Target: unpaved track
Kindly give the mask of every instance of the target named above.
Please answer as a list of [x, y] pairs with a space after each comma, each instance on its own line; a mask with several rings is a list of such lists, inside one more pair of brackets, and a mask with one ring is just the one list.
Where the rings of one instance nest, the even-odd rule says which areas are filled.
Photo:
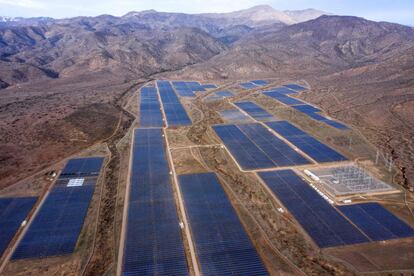
[[91, 256], [83, 271], [83, 275], [103, 275], [112, 267], [115, 260], [116, 251], [115, 245], [114, 224], [116, 208], [116, 199], [118, 187], [120, 154], [117, 148], [117, 144], [125, 135], [132, 125], [135, 118], [131, 113], [124, 108], [125, 104], [124, 102], [131, 92], [135, 91], [137, 87], [146, 82], [142, 82], [133, 85], [123, 92], [119, 98], [115, 100], [114, 106], [121, 112], [121, 121], [120, 126], [106, 142], [111, 155], [105, 175], [104, 185], [101, 200], [99, 212], [99, 217], [94, 246]]

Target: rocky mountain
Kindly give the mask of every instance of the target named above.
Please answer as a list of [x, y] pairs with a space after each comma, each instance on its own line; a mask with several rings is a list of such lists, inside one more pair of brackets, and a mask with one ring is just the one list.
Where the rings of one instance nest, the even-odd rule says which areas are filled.
[[247, 25], [251, 27], [255, 27], [259, 26], [268, 25], [276, 23], [282, 23], [288, 25], [294, 24], [314, 19], [322, 15], [329, 14], [322, 11], [312, 9], [293, 11], [280, 11], [275, 9], [270, 6], [266, 5], [260, 5], [248, 9], [234, 12], [217, 14], [200, 14], [203, 16], [209, 18], [219, 19], [228, 21], [228, 24], [241, 25], [239, 24]]
[[86, 74], [103, 70], [109, 70], [118, 74], [127, 74], [131, 76], [142, 76], [157, 72], [179, 68], [183, 66], [206, 60], [226, 49], [223, 43], [200, 29], [183, 26], [171, 27], [167, 29], [157, 26], [145, 25], [136, 20], [127, 20], [110, 16], [101, 16], [94, 18], [77, 18], [58, 21], [50, 25], [34, 26], [0, 26], [0, 79], [5, 86], [33, 80], [62, 77], [77, 74]]
[[295, 23], [299, 23], [315, 19], [323, 15], [332, 15], [332, 14], [322, 11], [314, 9], [306, 9], [302, 10], [288, 10], [284, 11], [284, 15], [285, 14], [291, 18]]
[[129, 77], [146, 75], [178, 68], [207, 60], [225, 50], [234, 43], [254, 31], [273, 31], [302, 20], [318, 16], [323, 13], [318, 11], [308, 12], [300, 11], [288, 13], [277, 11], [267, 6], [258, 6], [250, 9], [224, 14], [200, 14], [196, 15], [158, 12], [151, 10], [139, 12], [131, 12], [121, 17], [106, 15], [94, 17], [80, 17], [57, 20], [43, 17], [35, 18], [2, 18], [3, 22], [0, 26], [0, 87], [4, 88], [15, 84], [38, 80], [50, 79], [105, 70]]
[[[384, 61], [398, 54], [402, 54], [414, 46], [414, 29], [406, 26], [384, 22], [380, 23], [366, 20], [362, 18], [341, 16], [322, 16], [313, 20], [289, 26], [254, 30], [245, 37], [234, 44], [232, 48], [215, 57], [203, 64], [199, 64], [194, 67], [211, 68], [207, 71], [203, 70], [204, 74], [217, 77], [224, 76], [231, 78], [239, 78], [243, 76], [262, 74], [269, 76], [280, 71], [294, 75], [311, 75], [316, 73], [322, 75], [369, 64], [373, 64]], [[186, 70], [195, 74], [200, 71], [188, 68]]]

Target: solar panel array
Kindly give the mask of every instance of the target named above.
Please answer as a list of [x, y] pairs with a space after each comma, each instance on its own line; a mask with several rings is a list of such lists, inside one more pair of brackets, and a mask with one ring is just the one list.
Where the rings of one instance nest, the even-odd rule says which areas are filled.
[[237, 123], [252, 122], [252, 119], [248, 116], [241, 112], [240, 110], [236, 109], [232, 109], [228, 110], [224, 110], [219, 112], [221, 116], [222, 116], [224, 120], [230, 123]]
[[292, 107], [295, 108], [295, 109], [304, 113], [309, 114], [314, 113], [321, 112], [321, 110], [311, 105], [305, 104], [302, 105], [297, 105]]
[[157, 84], [166, 117], [169, 126], [182, 126], [191, 125], [192, 123], [187, 113], [179, 100], [172, 87], [169, 81], [157, 81]]
[[320, 142], [305, 132], [299, 129], [293, 125], [286, 121], [278, 121], [276, 122], [268, 122], [265, 124], [275, 131], [313, 159], [318, 162], [330, 162], [343, 161], [348, 159], [336, 151], [324, 144]]
[[303, 91], [308, 89], [304, 87], [296, 84], [286, 84], [288, 85], [283, 85], [286, 87], [290, 89], [292, 89], [298, 91]]
[[251, 124], [235, 125], [217, 125], [213, 127], [215, 131], [243, 169], [259, 169], [286, 166], [310, 164], [310, 162], [289, 146], [286, 143], [275, 136], [259, 123], [252, 123]]
[[284, 95], [289, 94], [293, 94], [297, 93], [297, 91], [290, 89], [286, 87], [276, 87], [278, 88], [273, 88], [269, 90], [263, 91], [264, 92], [273, 92]]
[[[82, 158], [69, 160], [59, 178], [36, 215], [14, 253], [12, 259], [38, 258], [45, 257], [68, 254], [74, 252], [78, 237], [81, 231], [95, 187], [97, 179], [96, 175], [99, 174], [104, 158], [98, 157], [96, 158]], [[88, 176], [83, 182], [82, 186], [72, 186], [68, 185], [74, 175], [83, 177]]]
[[188, 271], [175, 203], [169, 174], [170, 170], [166, 157], [164, 141], [161, 129], [150, 128], [152, 129], [136, 129], [134, 134], [132, 164], [130, 183], [130, 193], [128, 201], [128, 211], [126, 235], [123, 260], [123, 275], [188, 275]]
[[172, 83], [175, 89], [178, 93], [180, 96], [185, 97], [194, 97], [196, 96], [192, 89], [187, 85], [187, 82], [181, 81], [173, 81]]
[[205, 92], [206, 90], [203, 85], [202, 86], [199, 82], [191, 81], [190, 82], [186, 82], [187, 85], [192, 91], [197, 92]]
[[272, 114], [271, 114], [265, 110], [263, 108], [252, 102], [244, 101], [246, 102], [238, 102], [234, 104], [237, 106], [247, 113], [252, 117], [257, 120], [260, 121], [274, 120], [275, 119]]
[[259, 86], [265, 86], [269, 84], [269, 82], [264, 80], [255, 80], [251, 81], [251, 82]]
[[214, 173], [183, 175], [179, 177], [180, 186], [183, 194], [186, 211], [189, 218], [190, 226], [195, 245], [196, 252], [200, 265], [201, 271], [203, 275], [267, 275], [266, 270], [258, 254], [238, 218], [236, 213]]
[[318, 246], [322, 248], [327, 247], [337, 246], [368, 242], [369, 240], [362, 232], [347, 220], [333, 207], [303, 180], [291, 170], [280, 170], [282, 171], [260, 172], [259, 175], [274, 194], [280, 199], [283, 204], [292, 214]]
[[206, 99], [211, 101], [214, 100], [219, 100], [225, 98], [234, 96], [234, 95], [231, 91], [225, 90], [221, 91], [214, 92], [211, 96], [210, 94]]
[[75, 158], [68, 161], [60, 175], [60, 177], [90, 177], [99, 175], [104, 158], [102, 157], [88, 157], [86, 158]]
[[159, 104], [157, 91], [155, 87], [144, 87], [141, 89], [140, 106], [140, 125], [144, 127], [163, 127], [163, 120], [160, 103]]
[[219, 88], [214, 84], [203, 84], [205, 85], [200, 85], [205, 89], [214, 89]]
[[327, 118], [317, 113], [322, 111], [321, 110], [310, 105], [304, 104], [300, 104], [302, 105], [293, 106], [295, 109], [307, 115], [315, 120], [323, 122], [335, 128], [342, 130], [348, 129], [349, 128], [345, 125], [336, 121]]
[[37, 197], [21, 197], [17, 198], [0, 198], [0, 258], [6, 249], [18, 230], [22, 223], [26, 218], [30, 211], [33, 207], [37, 200]]
[[338, 206], [339, 210], [368, 236], [371, 240], [376, 241], [386, 240], [400, 238], [414, 237], [414, 229], [388, 211], [378, 203], [367, 203], [363, 204], [359, 204], [346, 206]]
[[274, 91], [270, 92], [263, 92], [263, 94], [277, 100], [282, 103], [286, 105], [292, 105], [303, 104], [303, 102], [297, 99], [290, 97], [285, 94], [284, 94], [277, 92]]
[[241, 83], [240, 86], [245, 89], [249, 89], [247, 90], [253, 89], [258, 87], [257, 85], [251, 82], [247, 82], [245, 83]]

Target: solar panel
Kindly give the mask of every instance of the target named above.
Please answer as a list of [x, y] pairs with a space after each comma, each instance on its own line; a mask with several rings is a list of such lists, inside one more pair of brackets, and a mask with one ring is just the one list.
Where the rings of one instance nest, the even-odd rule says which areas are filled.
[[205, 85], [200, 85], [205, 89], [215, 89], [218, 87], [214, 84], [203, 84]]
[[164, 125], [162, 116], [160, 102], [159, 104], [157, 91], [155, 87], [144, 87], [141, 89], [140, 106], [140, 125], [144, 127], [161, 127]]
[[279, 88], [275, 88], [268, 90], [262, 92], [273, 92], [284, 95], [289, 94], [293, 94], [297, 93], [297, 91], [289, 89], [286, 87], [277, 87]]
[[22, 223], [26, 218], [36, 202], [38, 198], [34, 197], [21, 197], [17, 198], [0, 198], [0, 258], [6, 249], [18, 230]]
[[253, 83], [249, 82], [245, 82], [247, 83], [241, 83], [240, 85], [242, 88], [250, 90], [251, 89], [257, 88], [258, 86]]
[[253, 124], [239, 125], [219, 125], [213, 127], [215, 131], [243, 169], [256, 169], [269, 168], [281, 166], [309, 164], [310, 162], [295, 151], [280, 139], [273, 135], [261, 125], [257, 123], [251, 123]]
[[338, 206], [339, 210], [363, 231], [364, 231], [369, 238], [375, 241], [387, 240], [399, 238], [414, 237], [414, 229], [394, 215], [378, 203], [366, 203], [364, 204], [360, 204], [344, 206]]
[[75, 186], [71, 187], [67, 185], [70, 180], [69, 178], [63, 179], [58, 179], [39, 211], [34, 218], [23, 238], [20, 242], [12, 257], [13, 260], [29, 258], [38, 258], [68, 254], [74, 252], [78, 237], [81, 231], [88, 209], [90, 201], [93, 195], [97, 177], [86, 178], [82, 186]]
[[99, 175], [104, 158], [105, 157], [88, 157], [84, 158], [78, 158], [70, 159], [61, 173], [59, 177], [86, 177], [95, 176]]
[[250, 115], [250, 116], [259, 121], [273, 120], [275, 119], [272, 114], [269, 113], [261, 107], [256, 104], [252, 102], [244, 101], [246, 102], [238, 102], [234, 104], [237, 106]]
[[323, 122], [335, 128], [343, 130], [345, 130], [349, 128], [345, 125], [340, 123], [333, 120], [331, 120], [317, 113], [322, 111], [321, 110], [310, 105], [304, 104], [300, 104], [302, 105], [298, 105], [292, 106], [292, 107], [301, 112], [307, 115], [315, 120]]
[[317, 108], [316, 108], [313, 106], [306, 104], [302, 104], [304, 105], [297, 105], [292, 107], [295, 108], [297, 110], [307, 114], [312, 113], [321, 112], [321, 110]]
[[187, 113], [179, 100], [172, 87], [169, 81], [157, 81], [157, 84], [163, 106], [164, 110], [169, 126], [182, 126], [191, 125], [192, 123]]
[[323, 121], [325, 122], [323, 123], [325, 123], [335, 128], [343, 130], [349, 129], [349, 127], [341, 123], [335, 121], [333, 120], [327, 119]]
[[305, 132], [299, 129], [293, 125], [286, 121], [278, 121], [276, 122], [268, 122], [265, 124], [275, 131], [290, 142], [296, 146], [313, 159], [318, 162], [328, 162], [343, 161], [348, 159], [336, 151], [324, 144], [320, 142]]
[[291, 170], [279, 170], [281, 171], [260, 172], [259, 175], [272, 192], [280, 199], [283, 204], [292, 214], [318, 246], [322, 248], [336, 246], [368, 242], [369, 240], [365, 235], [348, 221], [334, 208], [303, 180]]
[[161, 129], [140, 129], [134, 131], [132, 166], [130, 181], [130, 192], [128, 200], [128, 211], [126, 237], [124, 245], [123, 266], [123, 275], [188, 275], [188, 271], [179, 222], [174, 199], [170, 175], [170, 169], [166, 157], [164, 140]]
[[250, 81], [253, 83], [260, 86], [265, 86], [269, 84], [269, 82], [264, 80], [252, 80], [254, 81]]
[[299, 100], [277, 92], [263, 92], [263, 94], [277, 100], [282, 103], [288, 105], [292, 105], [303, 104], [303, 102]]
[[272, 160], [260, 149], [235, 125], [216, 125], [218, 126], [213, 126], [214, 130], [232, 154], [236, 159], [240, 166], [244, 169], [249, 169], [270, 168], [275, 166]]
[[260, 124], [255, 123], [251, 123], [247, 124], [238, 125], [238, 128], [252, 141], [270, 158], [277, 167], [278, 167], [309, 164], [310, 162], [296, 151], [289, 146], [282, 140], [275, 136]]
[[222, 116], [224, 120], [230, 123], [237, 123], [252, 122], [252, 119], [248, 116], [241, 112], [240, 110], [236, 109], [232, 109], [228, 110], [224, 110], [219, 112], [221, 116]]
[[298, 91], [303, 91], [308, 89], [304, 87], [296, 84], [286, 84], [288, 85], [283, 85], [286, 87], [290, 89], [292, 89]]
[[214, 93], [206, 98], [206, 99], [211, 101], [214, 100], [219, 100], [225, 98], [234, 96], [234, 95], [231, 91], [225, 90], [221, 91], [219, 91]]
[[189, 218], [191, 232], [194, 239], [196, 252], [200, 264], [200, 268], [203, 275], [268, 275], [266, 270], [258, 254], [238, 218], [236, 213], [214, 173], [180, 175], [179, 181], [185, 204], [186, 212]]
[[193, 91], [198, 92], [204, 92], [207, 90], [198, 82], [190, 81], [192, 82], [186, 82], [187, 86]]

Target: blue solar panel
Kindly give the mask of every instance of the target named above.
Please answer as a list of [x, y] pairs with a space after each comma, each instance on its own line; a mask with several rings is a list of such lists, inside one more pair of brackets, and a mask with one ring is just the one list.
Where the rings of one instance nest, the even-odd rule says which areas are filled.
[[338, 129], [345, 130], [349, 128], [345, 125], [340, 123], [333, 120], [331, 120], [317, 113], [321, 111], [321, 110], [310, 105], [304, 104], [300, 105], [296, 105], [292, 107], [295, 108], [295, 109], [307, 115], [315, 120], [323, 122], [329, 125]]
[[253, 89], [259, 87], [253, 83], [249, 82], [245, 82], [247, 83], [241, 83], [240, 86], [245, 89], [250, 89], [248, 90]]
[[260, 172], [259, 175], [274, 194], [280, 199], [283, 204], [292, 214], [305, 230], [312, 238], [319, 247], [328, 247], [368, 242], [369, 240], [363, 233], [350, 223], [334, 208], [303, 180], [291, 170], [280, 170], [282, 171]]
[[277, 87], [279, 88], [275, 88], [268, 90], [262, 92], [273, 92], [286, 95], [287, 94], [294, 94], [298, 92], [293, 90], [286, 88], [288, 87]]
[[16, 233], [23, 222], [38, 199], [35, 197], [22, 197], [20, 198], [0, 198], [0, 257], [1, 257]]
[[223, 91], [219, 91], [214, 93], [216, 95], [222, 97], [232, 97], [234, 94], [231, 92], [227, 90]]
[[272, 160], [247, 137], [237, 126], [233, 125], [220, 125], [216, 126], [213, 126], [214, 130], [221, 139], [243, 169], [249, 169], [270, 168], [275, 166]]
[[296, 109], [297, 109], [297, 110], [307, 114], [312, 113], [321, 112], [321, 110], [312, 106], [307, 104], [302, 104], [304, 105], [297, 105], [292, 107]]
[[192, 123], [185, 110], [174, 91], [169, 81], [157, 81], [157, 84], [164, 110], [169, 126], [180, 126], [191, 125]]
[[214, 93], [206, 98], [206, 99], [211, 101], [214, 100], [219, 100], [225, 98], [234, 96], [235, 95], [231, 92], [227, 90], [223, 90], [225, 91], [219, 91]]
[[259, 121], [274, 120], [275, 118], [269, 113], [261, 107], [256, 104], [252, 102], [246, 102], [239, 102], [234, 104], [237, 106], [250, 115], [250, 116]]
[[104, 158], [102, 157], [89, 157], [85, 158], [80, 158], [70, 159], [61, 173], [59, 177], [84, 177], [95, 176], [99, 175]]
[[256, 169], [267, 168], [290, 165], [308, 164], [311, 163], [291, 148], [284, 142], [273, 135], [260, 124], [254, 123], [255, 124], [239, 125], [221, 125], [213, 127], [216, 132], [221, 139], [243, 169]]
[[283, 141], [275, 136], [260, 124], [254, 123], [248, 124], [238, 125], [238, 128], [252, 141], [272, 160], [274, 164], [278, 167], [309, 164], [310, 162], [305, 158], [289, 146]]
[[91, 178], [86, 178], [82, 186], [67, 187], [67, 185], [70, 179], [58, 179], [54, 187], [30, 225], [28, 230], [19, 244], [12, 257], [13, 260], [28, 258], [37, 258], [68, 254], [74, 252], [78, 237], [81, 231], [88, 209], [90, 201], [93, 195], [97, 178], [92, 176]]
[[298, 91], [303, 91], [308, 89], [304, 87], [296, 84], [286, 84], [288, 85], [283, 85], [286, 87], [290, 89], [292, 89]]
[[200, 268], [203, 275], [267, 275], [266, 270], [258, 254], [238, 218], [236, 213], [214, 173], [183, 175], [179, 177], [180, 186], [183, 194], [185, 204], [186, 212], [189, 218], [190, 226], [195, 245], [196, 253], [200, 264]]
[[207, 90], [198, 82], [191, 81], [193, 82], [186, 82], [187, 86], [193, 91], [198, 92], [203, 92]]
[[303, 102], [299, 100], [277, 92], [263, 92], [263, 94], [270, 97], [275, 99], [284, 104], [288, 105], [292, 105], [303, 104]]
[[216, 85], [212, 84], [206, 84], [202, 85], [203, 88], [208, 89], [214, 89], [218, 88]]
[[319, 162], [326, 162], [343, 161], [348, 159], [342, 155], [326, 145], [320, 142], [305, 132], [299, 129], [293, 125], [286, 121], [280, 121], [276, 122], [270, 122], [266, 123], [267, 125], [301, 150], [316, 161]]
[[260, 86], [265, 86], [269, 84], [269, 82], [264, 80], [252, 80], [254, 81], [250, 81], [253, 83]]
[[413, 237], [414, 235], [414, 229], [388, 211], [378, 203], [368, 203], [364, 204], [359, 204], [339, 207], [340, 211], [358, 227], [363, 231], [364, 231], [369, 238], [375, 241], [387, 240], [391, 239]]
[[146, 127], [163, 127], [163, 119], [160, 104], [158, 100], [158, 96], [157, 91], [155, 87], [144, 87], [141, 89], [140, 106], [140, 125]]
[[337, 122], [333, 120], [325, 119], [327, 120], [324, 120], [325, 123], [329, 125], [338, 129], [344, 130], [349, 129], [348, 126], [345, 125], [341, 123]]
[[177, 90], [178, 94], [182, 97], [196, 97], [196, 95], [193, 91], [189, 90]]
[[220, 111], [220, 115], [222, 116], [224, 120], [231, 123], [235, 123], [252, 122], [252, 119], [237, 109], [232, 109], [230, 110], [226, 110]]
[[170, 169], [166, 157], [164, 140], [161, 129], [136, 129], [134, 134], [132, 164], [130, 183], [130, 192], [128, 202], [128, 211], [126, 237], [124, 245], [123, 268], [123, 275], [188, 275], [188, 270], [186, 260], [173, 193], [171, 179], [169, 173]]

